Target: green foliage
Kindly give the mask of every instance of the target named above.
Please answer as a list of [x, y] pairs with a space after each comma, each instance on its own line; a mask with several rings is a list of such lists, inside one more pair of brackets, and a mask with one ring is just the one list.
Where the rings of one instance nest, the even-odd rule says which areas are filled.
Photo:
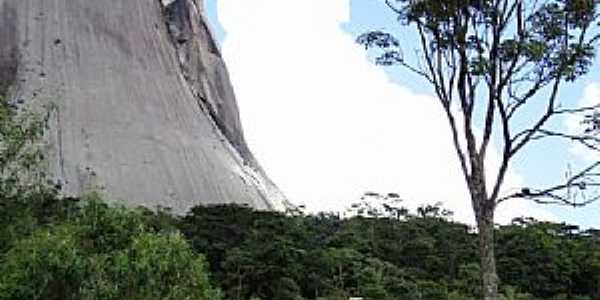
[[418, 282], [418, 296], [420, 299], [443, 300], [447, 299], [447, 292], [448, 294], [447, 288], [443, 282], [438, 282], [425, 280]]
[[[211, 287], [217, 282], [228, 299], [347, 299], [351, 297], [380, 300], [395, 299], [442, 299], [463, 300], [476, 299], [480, 294], [477, 258], [475, 254], [476, 238], [463, 225], [450, 222], [438, 216], [423, 215], [417, 216], [408, 215], [404, 220], [383, 218], [377, 219], [360, 217], [342, 220], [333, 215], [287, 217], [279, 213], [259, 212], [235, 206], [199, 208], [181, 219], [145, 210], [134, 210], [111, 206], [103, 202], [94, 194], [78, 202], [55, 200], [54, 209], [42, 210], [55, 216], [40, 218], [43, 213], [30, 215], [34, 229], [12, 241], [0, 259], [0, 299], [223, 299], [219, 291]], [[501, 299], [597, 299], [598, 291], [600, 240], [595, 231], [573, 232], [564, 230], [569, 227], [562, 224], [517, 220], [514, 224], [498, 228], [499, 272], [505, 285], [502, 289]], [[213, 285], [204, 258], [200, 253], [207, 253], [207, 260], [217, 263], [211, 266]], [[223, 230], [236, 230], [234, 238], [230, 240], [222, 236]], [[329, 232], [327, 236], [317, 235], [313, 232]], [[243, 221], [237, 224], [230, 216]], [[214, 249], [226, 249], [224, 254]], [[175, 227], [182, 229], [182, 236]]]
[[[598, 1], [594, 0], [580, 0], [574, 1], [558, 0], [540, 1], [539, 5], [520, 4], [516, 1], [506, 1], [506, 7], [501, 8], [493, 1], [480, 1], [458, 0], [447, 1], [427, 0], [419, 1], [398, 0], [387, 2], [403, 24], [416, 26], [424, 38], [430, 41], [428, 51], [443, 53], [448, 56], [461, 55], [471, 76], [487, 76], [498, 62], [509, 66], [513, 62], [517, 62], [521, 65], [514, 75], [520, 77], [528, 72], [538, 78], [542, 85], [559, 77], [571, 81], [588, 72], [594, 53], [594, 46], [599, 36], [585, 38], [585, 34], [595, 25]], [[379, 31], [372, 31], [360, 36], [358, 42], [369, 48], [376, 47], [384, 50], [377, 62], [384, 65], [401, 64], [405, 62], [398, 40], [392, 35]], [[490, 38], [488, 31], [492, 28], [499, 30], [494, 39]]]
[[448, 300], [476, 300], [473, 297], [462, 294], [458, 291], [454, 291], [450, 293], [449, 292], [447, 299]]
[[[345, 300], [352, 296], [371, 300], [437, 300], [472, 300], [481, 296], [477, 250], [477, 236], [466, 225], [448, 221], [450, 214], [437, 205], [421, 207], [414, 216], [395, 204], [382, 211], [371, 205], [356, 207], [364, 212], [353, 218], [343, 219], [331, 214], [308, 216], [254, 211], [245, 207], [229, 206], [195, 207], [185, 217], [173, 217], [168, 210], [127, 209], [106, 204], [99, 195], [92, 194], [80, 199], [60, 199], [56, 190], [45, 185], [37, 168], [42, 157], [23, 155], [33, 149], [39, 132], [26, 129], [30, 121], [15, 114], [7, 104], [0, 112], [2, 171], [0, 200], [0, 299], [163, 299], [240, 300], [244, 299], [295, 300], [310, 299]], [[600, 234], [597, 230], [579, 231], [572, 226], [518, 218], [512, 225], [497, 229], [499, 273], [503, 283], [501, 299], [510, 300], [600, 299]], [[32, 170], [35, 176], [22, 176]], [[223, 291], [214, 288], [215, 282]]]
[[95, 198], [89, 198], [78, 213], [69, 220], [64, 220], [51, 227], [42, 227], [34, 231], [32, 235], [14, 243], [0, 261], [0, 299], [193, 299], [212, 300], [221, 299], [219, 291], [211, 288], [206, 270], [206, 264], [202, 255], [194, 253], [188, 243], [180, 234], [172, 232], [157, 232], [150, 229], [139, 211], [111, 207]]
[[45, 229], [37, 231], [29, 238], [19, 241], [7, 252], [0, 265], [0, 299], [75, 299], [81, 285], [81, 279], [85, 273], [85, 258], [78, 246], [74, 233], [74, 228], [67, 226], [61, 226], [51, 230]]
[[468, 295], [478, 297], [481, 295], [480, 274], [480, 267], [478, 263], [474, 262], [468, 262], [470, 263], [462, 264], [459, 268], [458, 275], [456, 280], [454, 281], [454, 285], [461, 291]]
[[5, 251], [13, 241], [31, 232], [36, 226], [39, 221], [43, 222], [56, 215], [52, 212], [55, 208], [52, 203], [55, 196], [55, 191], [44, 184], [44, 174], [40, 165], [42, 158], [37, 142], [42, 133], [43, 122], [37, 115], [27, 111], [18, 111], [4, 96], [0, 94], [0, 251]]
[[504, 289], [503, 293], [499, 295], [499, 299], [504, 300], [535, 300], [535, 299], [531, 294], [518, 292], [514, 287], [509, 286], [505, 286]]
[[82, 199], [85, 204], [81, 209], [75, 220], [81, 228], [82, 238], [88, 243], [89, 247], [94, 249], [98, 252], [106, 252], [115, 249], [123, 249], [130, 243], [132, 239], [144, 233], [148, 230], [143, 217], [140, 211], [127, 209], [116, 207], [112, 207], [101, 201], [100, 197], [96, 194], [91, 194], [86, 196]]
[[38, 166], [43, 157], [37, 143], [42, 134], [43, 126], [43, 121], [38, 115], [27, 110], [20, 111], [4, 97], [0, 94], [0, 194], [7, 198], [15, 197], [21, 194], [35, 192], [34, 185], [38, 185], [43, 178], [43, 173]]
[[[114, 254], [108, 259], [103, 259], [104, 263], [110, 263], [103, 268], [108, 270], [104, 275], [104, 280], [98, 280], [87, 286], [88, 291], [92, 296], [109, 283], [118, 283], [112, 291], [115, 299], [194, 299], [211, 300], [220, 299], [219, 293], [211, 288], [205, 270], [205, 263], [203, 257], [194, 254], [185, 240], [178, 234], [160, 234], [146, 233], [135, 237], [127, 248]], [[95, 277], [103, 272], [95, 272]]]
[[[266, 299], [346, 299], [353, 296], [368, 299], [477, 299], [481, 294], [477, 248], [477, 236], [471, 233], [467, 226], [448, 221], [441, 213], [424, 213], [424, 211], [442, 211], [423, 208], [418, 216], [407, 214], [401, 219], [395, 216], [375, 218], [360, 217], [341, 219], [334, 215], [300, 216], [287, 217], [276, 213], [255, 212], [244, 207], [218, 206], [196, 208], [180, 221], [179, 226], [193, 244], [197, 252], [207, 253], [213, 275], [229, 299], [248, 299], [253, 295]], [[595, 299], [598, 290], [597, 279], [600, 274], [595, 261], [600, 250], [600, 236], [595, 231], [567, 234], [566, 225], [517, 219], [513, 225], [500, 227], [497, 232], [498, 246], [499, 272], [505, 285], [501, 290], [503, 299], [551, 299], [563, 293], [576, 300], [577, 294]], [[222, 235], [230, 230], [234, 232], [230, 240]], [[216, 249], [226, 249], [223, 254]]]

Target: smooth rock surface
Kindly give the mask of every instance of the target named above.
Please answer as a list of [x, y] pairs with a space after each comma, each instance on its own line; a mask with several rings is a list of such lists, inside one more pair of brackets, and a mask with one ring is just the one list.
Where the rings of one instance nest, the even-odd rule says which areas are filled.
[[0, 80], [11, 83], [8, 95], [14, 99], [25, 99], [25, 104], [43, 108], [48, 113], [47, 148], [48, 167], [55, 181], [62, 184], [65, 195], [76, 196], [91, 191], [97, 191], [132, 206], [142, 205], [147, 207], [166, 206], [181, 214], [196, 204], [245, 203], [259, 209], [284, 209], [287, 203], [283, 195], [267, 177], [253, 157], [244, 140], [236, 102], [224, 63], [202, 13], [202, 2], [194, 0], [0, 0]]

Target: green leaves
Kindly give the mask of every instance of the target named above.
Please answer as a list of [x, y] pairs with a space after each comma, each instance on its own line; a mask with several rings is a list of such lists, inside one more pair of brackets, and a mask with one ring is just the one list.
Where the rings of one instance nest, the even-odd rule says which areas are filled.
[[[213, 268], [216, 281], [224, 290], [229, 299], [248, 299], [259, 296], [263, 299], [346, 299], [352, 295], [371, 300], [412, 299], [443, 299], [470, 300], [479, 295], [479, 268], [475, 254], [476, 236], [469, 233], [466, 226], [449, 222], [436, 210], [424, 208], [420, 216], [407, 215], [405, 219], [360, 217], [344, 220], [331, 216], [287, 217], [280, 214], [230, 207], [198, 208], [183, 220], [172, 219], [167, 227], [158, 228], [150, 213], [110, 206], [101, 202], [96, 196], [90, 196], [68, 214], [57, 214], [64, 209], [45, 210], [43, 214], [56, 214], [54, 218], [36, 222], [33, 230], [10, 243], [10, 248], [0, 258], [0, 299], [222, 299], [222, 295], [210, 284], [206, 260], [198, 252], [206, 252], [219, 265]], [[560, 298], [562, 294], [598, 296], [597, 283], [600, 277], [600, 245], [594, 231], [573, 233], [571, 227], [558, 224], [523, 220], [498, 229], [499, 270], [504, 284], [503, 299], [533, 299], [525, 291], [541, 299], [578, 299], [574, 296]], [[226, 228], [232, 228], [238, 233], [238, 240], [220, 236]], [[169, 226], [179, 221], [178, 227], [186, 229], [186, 237]], [[204, 240], [196, 243], [202, 250], [192, 248], [186, 239]], [[327, 232], [326, 236], [318, 236], [317, 232]]]
[[39, 230], [30, 237], [18, 242], [7, 252], [0, 265], [0, 299], [76, 299], [81, 283], [81, 279], [85, 273], [85, 259], [77, 244], [74, 234], [75, 228], [68, 226], [62, 226], [49, 230]]
[[118, 283], [118, 293], [122, 296], [127, 295], [132, 298], [137, 299], [194, 299], [211, 300], [220, 298], [218, 292], [210, 287], [206, 270], [206, 265], [203, 257], [195, 255], [185, 240], [178, 234], [156, 234], [146, 233], [135, 237], [127, 248], [115, 254], [111, 261], [114, 266], [108, 268], [113, 281]]
[[597, 0], [582, 0], [568, 1], [562, 0], [560, 1], [548, 1], [528, 17], [527, 22], [529, 30], [523, 45], [524, 49], [523, 53], [524, 57], [541, 64], [551, 78], [563, 78], [567, 81], [572, 81], [587, 73], [594, 55], [595, 38], [586, 38], [586, 33], [592, 30], [592, 21], [596, 19]]
[[[415, 216], [400, 206], [384, 206], [385, 212], [366, 206], [367, 217], [342, 219], [335, 215], [289, 216], [272, 212], [257, 212], [245, 207], [228, 206], [196, 207], [183, 218], [173, 217], [166, 211], [133, 210], [109, 205], [93, 194], [80, 199], [57, 199], [57, 191], [42, 184], [31, 185], [19, 175], [21, 171], [35, 169], [40, 160], [31, 149], [40, 132], [31, 124], [38, 124], [6, 105], [0, 107], [0, 129], [4, 171], [0, 196], [0, 299], [189, 299], [216, 300], [224, 298], [210, 283], [207, 267], [210, 261], [215, 280], [230, 299], [300, 300], [305, 299], [347, 299], [352, 295], [371, 300], [412, 299], [441, 299], [468, 300], [480, 295], [475, 235], [470, 233], [467, 226], [448, 221], [449, 213], [437, 205], [421, 207]], [[514, 286], [504, 290], [505, 299], [531, 299], [529, 295], [517, 291], [528, 291], [536, 296], [575, 299], [577, 294], [587, 294], [593, 299], [600, 297], [597, 283], [600, 279], [600, 245], [595, 231], [567, 238], [560, 224], [539, 224], [530, 220], [499, 230], [499, 266], [503, 281]], [[528, 59], [546, 62], [549, 45], [532, 39], [523, 41], [514, 39], [504, 42], [500, 52], [508, 58], [527, 55]], [[365, 47], [388, 47], [391, 53], [382, 63], [402, 63], [401, 53], [393, 50], [399, 44], [389, 35], [378, 33], [364, 39]], [[468, 67], [472, 74], [483, 77], [492, 64], [478, 48], [479, 54]], [[586, 65], [583, 60], [561, 75], [584, 73]], [[569, 57], [586, 56], [586, 49], [575, 47]], [[595, 117], [591, 116], [588, 125], [595, 131]], [[470, 40], [471, 48], [477, 49], [477, 41]]]
[[209, 282], [204, 258], [194, 252], [181, 234], [171, 231], [153, 230], [139, 211], [111, 207], [99, 201], [95, 196], [85, 200], [85, 205], [68, 220], [59, 220], [51, 227], [41, 226], [32, 235], [14, 243], [0, 261], [0, 299], [181, 299], [221, 300], [220, 292], [212, 288]]
[[401, 48], [399, 41], [393, 34], [378, 30], [364, 33], [357, 38], [357, 42], [368, 49], [378, 49], [381, 53], [375, 58], [376, 63], [385, 66], [400, 65], [425, 77], [436, 85], [450, 84], [442, 81], [439, 71], [454, 73], [460, 68], [467, 66], [466, 74], [470, 76], [489, 78], [495, 73], [507, 78], [511, 77], [517, 81], [526, 78], [527, 82], [547, 82], [558, 78], [568, 81], [573, 81], [587, 73], [595, 54], [593, 50], [600, 37], [592, 28], [598, 19], [597, 8], [598, 0], [549, 0], [532, 3], [507, 0], [501, 5], [493, 1], [453, 0], [449, 1], [424, 0], [420, 1], [396, 0], [386, 2], [402, 24], [411, 26], [424, 44], [418, 50], [416, 60], [404, 57], [403, 53], [409, 51]]
[[40, 164], [43, 158], [41, 151], [37, 144], [42, 134], [43, 122], [39, 116], [29, 111], [23, 111], [19, 112], [13, 104], [9, 103], [8, 99], [0, 94], [0, 194], [4, 198], [13, 197], [24, 191], [24, 185], [39, 185], [43, 179], [43, 173], [40, 168]]

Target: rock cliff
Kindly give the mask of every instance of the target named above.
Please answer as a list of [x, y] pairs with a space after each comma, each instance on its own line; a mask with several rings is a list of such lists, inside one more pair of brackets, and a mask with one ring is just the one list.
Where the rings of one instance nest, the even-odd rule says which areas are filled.
[[180, 213], [197, 204], [245, 203], [259, 209], [284, 209], [287, 203], [283, 195], [265, 174], [249, 150], [244, 140], [236, 102], [225, 65], [205, 19], [200, 0], [0, 0], [0, 81], [9, 83], [8, 96], [17, 105], [31, 105], [44, 108], [48, 115], [48, 129], [46, 133], [46, 150], [49, 173], [67, 196], [76, 196], [89, 191], [97, 191], [132, 206], [167, 206]]

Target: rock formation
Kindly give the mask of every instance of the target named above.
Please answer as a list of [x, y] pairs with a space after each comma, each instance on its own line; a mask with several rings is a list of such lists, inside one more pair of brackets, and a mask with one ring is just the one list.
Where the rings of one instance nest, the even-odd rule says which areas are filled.
[[91, 191], [97, 191], [111, 198], [124, 201], [131, 206], [167, 206], [180, 213], [197, 204], [245, 203], [259, 209], [283, 209], [287, 203], [281, 192], [267, 177], [250, 152], [244, 140], [236, 102], [226, 68], [204, 17], [202, 2], [197, 0], [0, 0], [0, 81], [10, 83], [8, 94], [12, 101], [44, 108], [48, 114], [47, 147], [46, 151], [49, 171], [54, 181], [61, 185], [64, 195], [75, 196]]

